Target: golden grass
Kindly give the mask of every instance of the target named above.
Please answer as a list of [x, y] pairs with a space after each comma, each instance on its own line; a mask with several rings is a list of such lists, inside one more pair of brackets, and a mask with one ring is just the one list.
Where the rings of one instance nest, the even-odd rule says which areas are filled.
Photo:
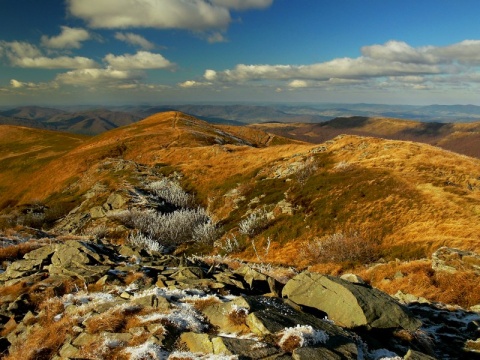
[[[365, 270], [357, 269], [356, 273], [374, 286], [381, 290], [393, 295], [399, 290], [403, 292], [426, 298], [431, 301], [437, 301], [452, 304], [459, 305], [466, 308], [480, 303], [480, 285], [478, 282], [478, 275], [472, 272], [466, 271], [460, 271], [453, 274], [445, 272], [436, 272], [432, 270], [430, 261], [423, 260], [403, 263], [398, 263], [392, 262], [387, 264], [374, 266], [374, 268]], [[394, 276], [400, 272], [402, 276]]]
[[29, 335], [27, 341], [13, 344], [9, 349], [9, 353], [3, 360], [16, 360], [20, 359], [25, 360], [49, 360], [56, 354], [67, 338], [68, 336], [72, 334], [72, 327], [76, 324], [75, 320], [67, 316], [56, 322], [51, 322], [33, 330]]

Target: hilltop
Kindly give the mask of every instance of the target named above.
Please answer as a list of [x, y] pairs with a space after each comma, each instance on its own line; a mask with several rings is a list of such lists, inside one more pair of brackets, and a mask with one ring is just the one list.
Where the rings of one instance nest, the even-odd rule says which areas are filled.
[[277, 123], [253, 124], [251, 127], [290, 138], [313, 143], [320, 143], [330, 140], [339, 135], [345, 134], [374, 137], [379, 137], [387, 139], [420, 142], [436, 146], [462, 154], [480, 158], [480, 151], [478, 145], [480, 138], [480, 122], [462, 123], [423, 122], [393, 118], [352, 116], [353, 117], [339, 117], [318, 124], [298, 123], [281, 124]]

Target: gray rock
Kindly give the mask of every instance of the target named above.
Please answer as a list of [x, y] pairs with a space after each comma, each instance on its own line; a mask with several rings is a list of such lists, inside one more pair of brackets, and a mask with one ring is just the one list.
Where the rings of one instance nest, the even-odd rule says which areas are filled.
[[226, 333], [236, 333], [234, 334], [248, 333], [249, 329], [245, 322], [247, 316], [250, 308], [250, 306], [246, 300], [241, 297], [238, 297], [231, 301], [211, 305], [202, 310], [202, 312], [208, 319], [211, 324], [218, 328], [219, 332]]
[[104, 209], [108, 211], [110, 210], [114, 210], [121, 209], [126, 202], [127, 202], [120, 194], [116, 193], [112, 193], [107, 199], [103, 206]]
[[237, 355], [241, 358], [254, 359], [274, 359], [275, 357], [283, 354], [283, 352], [277, 348], [269, 344], [260, 342], [257, 340], [234, 338], [224, 337], [218, 337], [213, 339], [214, 341], [216, 353], [228, 355], [233, 354]]
[[413, 317], [409, 312], [392, 298], [379, 290], [364, 285], [351, 283], [335, 277], [323, 275], [306, 271], [296, 276], [287, 282], [282, 292], [283, 296], [298, 304], [311, 307], [327, 313], [329, 318], [336, 323], [348, 328], [363, 326], [375, 328], [403, 328], [407, 330], [416, 330], [421, 326], [421, 322]]
[[91, 208], [89, 212], [91, 218], [93, 219], [97, 219], [102, 218], [106, 216], [106, 214], [102, 206], [96, 206], [92, 208]]
[[293, 350], [292, 356], [294, 360], [343, 360], [342, 356], [326, 348], [317, 348], [305, 347], [301, 347]]
[[404, 357], [403, 359], [406, 360], [435, 360], [437, 359], [433, 357], [420, 352], [409, 349], [407, 353]]
[[348, 273], [340, 276], [340, 278], [346, 281], [348, 281], [352, 283], [363, 284], [365, 284], [365, 281], [360, 277], [354, 274]]
[[432, 254], [432, 266], [433, 270], [438, 271], [443, 271], [451, 273], [454, 273], [460, 270], [473, 271], [480, 275], [480, 255], [470, 251], [466, 251], [452, 248], [445, 247], [441, 247], [436, 251]]

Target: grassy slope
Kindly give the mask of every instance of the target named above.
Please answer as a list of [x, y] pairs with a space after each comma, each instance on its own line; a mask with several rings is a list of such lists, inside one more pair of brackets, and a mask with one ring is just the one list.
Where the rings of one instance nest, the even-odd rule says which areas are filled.
[[356, 117], [349, 118], [338, 118], [322, 124], [261, 124], [249, 125], [252, 127], [294, 139], [316, 143], [321, 143], [342, 134], [380, 137], [395, 140], [416, 141], [434, 145], [463, 154], [480, 158], [480, 150], [477, 145], [480, 138], [480, 122], [447, 124], [429, 123], [381, 117], [374, 118]]
[[[275, 214], [275, 219], [255, 237], [260, 247], [269, 236], [272, 241], [272, 249], [265, 260], [298, 265], [300, 250], [314, 238], [342, 231], [359, 231], [384, 237], [384, 253], [390, 257], [416, 258], [428, 254], [443, 244], [480, 251], [478, 242], [480, 206], [480, 161], [423, 144], [352, 136], [339, 137], [321, 146], [290, 141], [246, 128], [214, 126], [176, 112], [155, 115], [138, 123], [111, 131], [86, 141], [60, 158], [41, 164], [28, 175], [34, 180], [15, 185], [23, 194], [22, 201], [45, 198], [57, 192], [56, 198], [63, 196], [60, 192], [74, 182], [77, 196], [99, 181], [108, 182], [105, 178], [99, 178], [95, 170], [99, 163], [110, 157], [119, 157], [171, 171], [178, 170], [184, 174], [183, 184], [188, 190], [196, 193], [200, 202], [211, 210], [230, 234], [236, 233], [239, 222], [251, 211], [264, 207]], [[304, 179], [300, 179], [297, 174], [278, 176], [284, 170], [309, 159], [313, 161], [317, 169]], [[292, 215], [282, 213], [281, 201], [289, 202], [294, 210]], [[242, 256], [253, 257], [249, 238], [242, 238], [246, 249]], [[243, 138], [254, 146], [242, 145], [237, 138]], [[237, 201], [226, 194], [237, 193]]]
[[[24, 185], [32, 180], [33, 174], [42, 169], [53, 160], [60, 157], [69, 151], [86, 141], [88, 137], [64, 133], [21, 127], [4, 125], [0, 127], [0, 205], [11, 199], [18, 199], [19, 194], [25, 190]], [[50, 177], [56, 175], [51, 172]]]

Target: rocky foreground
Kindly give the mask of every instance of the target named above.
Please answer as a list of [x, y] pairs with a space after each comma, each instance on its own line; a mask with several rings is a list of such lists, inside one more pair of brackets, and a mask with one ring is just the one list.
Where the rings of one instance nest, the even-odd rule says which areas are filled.
[[275, 272], [244, 264], [229, 266], [217, 259], [182, 258], [128, 247], [82, 241], [71, 240], [45, 245], [26, 254], [23, 259], [10, 263], [0, 277], [0, 312], [1, 330], [0, 347], [6, 359], [300, 359], [479, 359], [480, 315], [457, 308], [451, 309], [436, 304], [415, 302], [403, 304], [386, 294], [365, 284], [355, 276], [336, 277], [304, 272], [285, 277], [275, 276]]

